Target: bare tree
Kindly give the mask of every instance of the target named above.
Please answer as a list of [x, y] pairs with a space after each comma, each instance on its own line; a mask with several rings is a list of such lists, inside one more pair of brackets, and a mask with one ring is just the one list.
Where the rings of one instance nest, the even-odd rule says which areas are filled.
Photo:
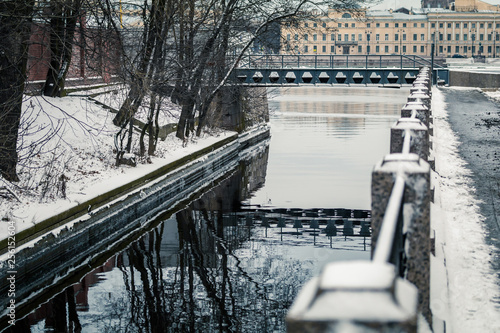
[[22, 101], [26, 76], [26, 65], [28, 57], [28, 43], [35, 0], [23, 1], [0, 1], [0, 171], [3, 177], [10, 181], [19, 181], [16, 171], [16, 167], [18, 159], [17, 150], [18, 131], [21, 114]]
[[77, 23], [82, 17], [82, 0], [50, 0], [50, 63], [45, 83], [43, 89], [43, 95], [53, 97], [60, 97], [64, 89], [65, 78], [70, 66], [73, 50], [74, 40]]

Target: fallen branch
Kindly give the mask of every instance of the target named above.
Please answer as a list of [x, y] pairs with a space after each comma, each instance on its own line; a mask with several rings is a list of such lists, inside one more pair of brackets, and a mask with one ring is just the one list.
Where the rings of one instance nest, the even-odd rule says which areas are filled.
[[16, 199], [20, 202], [21, 202], [21, 200], [17, 195], [12, 189], [9, 182], [2, 177], [0, 177], [0, 181], [5, 185], [1, 187], [0, 186], [0, 190], [5, 190], [8, 192]]

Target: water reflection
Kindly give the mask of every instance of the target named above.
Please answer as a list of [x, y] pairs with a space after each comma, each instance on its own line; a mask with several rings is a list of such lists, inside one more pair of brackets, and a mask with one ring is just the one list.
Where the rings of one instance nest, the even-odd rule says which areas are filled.
[[[284, 318], [298, 291], [306, 281], [317, 274], [325, 262], [336, 260], [368, 259], [365, 238], [339, 234], [331, 239], [317, 230], [325, 228], [325, 222], [314, 227], [304, 212], [302, 229], [297, 233], [291, 220], [279, 229], [274, 219], [267, 229], [263, 224], [265, 212], [242, 209], [240, 199], [261, 187], [265, 178], [267, 152], [241, 164], [239, 169], [203, 196], [169, 218], [85, 277], [77, 284], [70, 286], [18, 323], [26, 328], [27, 332], [265, 332], [286, 332]], [[353, 234], [358, 235], [360, 226], [356, 225]]]
[[370, 209], [371, 204], [370, 191], [371, 172], [374, 165], [385, 155], [389, 153], [390, 143], [390, 128], [400, 116], [400, 109], [404, 104], [409, 93], [408, 88], [396, 89], [386, 89], [374, 87], [302, 87], [277, 89], [270, 91], [271, 131], [270, 154], [268, 168], [268, 179], [265, 185], [248, 200], [249, 204], [267, 204], [270, 200], [274, 206], [311, 208], [318, 207], [344, 207]]

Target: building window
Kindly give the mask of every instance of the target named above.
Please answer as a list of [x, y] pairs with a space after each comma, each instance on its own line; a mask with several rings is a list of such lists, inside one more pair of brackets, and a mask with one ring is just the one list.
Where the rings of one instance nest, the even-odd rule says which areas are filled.
[[399, 52], [399, 46], [397, 45], [395, 45], [394, 49], [396, 54], [397, 53]]
[[413, 41], [417, 41], [418, 39], [417, 38], [417, 34], [413, 34]]
[[459, 53], [460, 51], [460, 46], [455, 46], [455, 53]]
[[402, 34], [402, 40], [405, 41], [406, 41], [406, 34]]
[[439, 47], [439, 53], [443, 53], [443, 47], [441, 44]]
[[389, 34], [385, 34], [385, 41], [389, 41]]
[[305, 34], [304, 36], [304, 40], [307, 41], [308, 41], [308, 34]]
[[488, 53], [491, 53], [492, 51], [492, 46], [488, 46]]
[[472, 23], [471, 26], [473, 29], [476, 28], [476, 23]]
[[399, 34], [395, 34], [395, 39], [393, 40], [398, 41], [399, 39]]
[[457, 41], [461, 40], [460, 39], [460, 35], [458, 34], [456, 34], [455, 39]]
[[362, 41], [363, 39], [362, 38], [362, 34], [358, 34], [358, 41]]
[[348, 41], [349, 39], [349, 35], [348, 34], [344, 34], [344, 41]]
[[484, 23], [480, 23], [480, 28], [484, 28]]
[[325, 41], [327, 40], [327, 35], [325, 34], [322, 35], [322, 40]]
[[350, 13], [344, 13], [342, 16], [342, 18], [351, 18], [352, 17]]
[[447, 28], [451, 28], [451, 23], [448, 23], [447, 26]]
[[326, 45], [323, 45], [322, 48], [322, 52], [325, 53], [326, 53]]
[[468, 26], [467, 22], [466, 24], [465, 22], [463, 25], [463, 28], [467, 28]]
[[376, 49], [376, 53], [379, 53], [380, 52], [380, 48], [377, 44]]
[[395, 27], [398, 28], [399, 27], [399, 23], [395, 23]]
[[450, 41], [452, 40], [451, 34], [447, 34], [447, 40]]
[[423, 41], [425, 41], [425, 34], [421, 34], [420, 36], [420, 40]]
[[351, 26], [353, 28], [355, 28], [355, 23], [352, 23]]
[[377, 28], [380, 27], [380, 23], [376, 23], [376, 26]]
[[341, 34], [338, 34], [338, 41], [342, 41]]
[[317, 41], [317, 34], [313, 34], [313, 41]]
[[305, 22], [304, 27], [308, 27], [308, 23], [306, 23]]
[[371, 46], [367, 45], [367, 52], [369, 55], [370, 51], [370, 47]]
[[424, 28], [425, 27], [425, 23], [421, 23], [421, 28]]
[[338, 23], [338, 27], [341, 28], [342, 26], [342, 24], [340, 23]]
[[335, 41], [335, 34], [331, 34], [331, 41]]
[[417, 28], [417, 23], [414, 23], [413, 26], [415, 28]]
[[335, 52], [335, 47], [336, 46], [332, 45], [331, 46], [330, 52], [333, 53]]
[[491, 29], [492, 27], [492, 23], [488, 23], [488, 28]]
[[322, 27], [325, 28], [326, 28], [326, 23], [322, 23]]
[[431, 26], [431, 28], [435, 28], [435, 23], [432, 23]]
[[458, 28], [460, 28], [460, 23], [456, 23], [455, 27]]
[[294, 48], [295, 53], [299, 53], [299, 47], [297, 44]]
[[500, 28], [500, 23], [496, 23], [496, 28]]
[[346, 28], [348, 28], [349, 24], [347, 23], [345, 23], [344, 26]]
[[380, 39], [380, 35], [378, 34], [376, 34], [376, 41], [379, 41]]
[[385, 53], [389, 53], [389, 46], [385, 46]]
[[404, 53], [408, 52], [406, 50], [406, 45], [403, 45], [402, 48], [402, 52]]
[[367, 23], [366, 26], [368, 28], [372, 27], [371, 26], [371, 23]]
[[439, 28], [443, 28], [443, 23], [440, 23], [439, 26]]
[[442, 41], [443, 41], [443, 34], [441, 33], [439, 33], [439, 40]]
[[488, 41], [491, 41], [492, 39], [492, 34], [488, 34]]
[[308, 45], [305, 45], [304, 48], [304, 53], [308, 53]]
[[286, 38], [288, 42], [289, 41], [291, 40], [291, 35], [289, 34], [288, 33]]
[[451, 53], [451, 46], [447, 46], [447, 53]]
[[468, 35], [466, 34], [463, 35], [463, 40], [466, 41], [468, 40]]
[[405, 23], [403, 23], [403, 28], [407, 26], [407, 24]]
[[415, 44], [413, 47], [413, 53], [417, 53], [417, 47]]
[[315, 44], [313, 47], [313, 52], [316, 53], [317, 53], [317, 47]]
[[484, 34], [480, 34], [479, 36], [479, 40], [482, 41], [484, 40]]
[[389, 23], [385, 23], [385, 27], [388, 28], [389, 27]]
[[421, 54], [422, 53], [425, 53], [425, 47], [422, 45], [420, 49]]
[[358, 45], [358, 53], [362, 53], [362, 46], [360, 45]]
[[314, 22], [313, 27], [317, 27], [317, 23], [315, 23]]
[[294, 35], [294, 40], [298, 41], [299, 39], [299, 35], [297, 34]]

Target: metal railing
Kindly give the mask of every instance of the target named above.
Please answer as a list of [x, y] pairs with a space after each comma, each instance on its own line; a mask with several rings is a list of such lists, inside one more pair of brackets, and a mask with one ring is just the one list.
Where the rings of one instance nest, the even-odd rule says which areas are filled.
[[[296, 69], [300, 68], [321, 69], [348, 68], [410, 68], [417, 69], [423, 66], [431, 67], [431, 59], [424, 58], [416, 55], [319, 55], [287, 55], [265, 54], [250, 54], [243, 57], [240, 61], [238, 68], [278, 69]], [[442, 65], [433, 64], [435, 68], [446, 69]]]

